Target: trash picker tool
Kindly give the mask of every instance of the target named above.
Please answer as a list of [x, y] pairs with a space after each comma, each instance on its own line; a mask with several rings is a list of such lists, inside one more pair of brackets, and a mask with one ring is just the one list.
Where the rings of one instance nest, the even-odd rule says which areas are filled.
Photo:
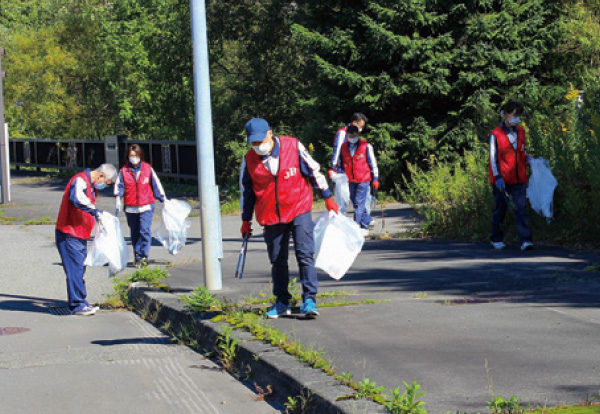
[[249, 237], [247, 235], [243, 237], [242, 247], [241, 247], [239, 256], [236, 270], [235, 277], [240, 279], [243, 277], [243, 273], [245, 264], [247, 250], [248, 240]]
[[506, 202], [511, 212], [514, 212], [514, 205], [512, 200], [507, 191], [504, 191], [503, 194]]

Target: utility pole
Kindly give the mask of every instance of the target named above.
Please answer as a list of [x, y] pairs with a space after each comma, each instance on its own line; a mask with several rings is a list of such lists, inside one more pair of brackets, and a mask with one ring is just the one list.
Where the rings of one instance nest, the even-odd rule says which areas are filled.
[[3, 85], [3, 78], [5, 77], [5, 73], [2, 69], [2, 58], [5, 53], [4, 49], [0, 48], [0, 165], [1, 187], [1, 204], [8, 204], [10, 201], [10, 191], [9, 187], [10, 183], [10, 166], [9, 162], [8, 139], [6, 134], [4, 110]]
[[193, 70], [196, 126], [196, 142], [198, 166], [198, 181], [200, 202], [204, 280], [206, 287], [210, 290], [222, 290], [221, 260], [223, 256], [221, 230], [221, 222], [219, 196], [218, 188], [215, 181], [214, 154], [212, 124], [207, 32], [206, 27], [206, 9], [204, 0], [190, 0], [191, 16], [191, 25], [194, 66]]

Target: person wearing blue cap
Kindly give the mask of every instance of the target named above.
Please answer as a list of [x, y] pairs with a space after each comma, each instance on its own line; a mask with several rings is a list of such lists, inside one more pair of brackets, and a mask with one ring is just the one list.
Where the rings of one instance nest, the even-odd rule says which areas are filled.
[[325, 201], [328, 210], [338, 212], [338, 208], [319, 165], [296, 138], [287, 136], [275, 136], [266, 120], [259, 118], [252, 118], [245, 126], [248, 144], [252, 146], [243, 159], [240, 175], [242, 222], [241, 233], [245, 238], [252, 234], [251, 222], [254, 211], [258, 223], [264, 227], [264, 236], [271, 265], [273, 291], [277, 301], [265, 315], [270, 319], [291, 315], [290, 305], [288, 255], [290, 234], [294, 242], [294, 247], [303, 291], [300, 312], [307, 318], [313, 318], [319, 315], [316, 305], [318, 282], [314, 259], [315, 249], [313, 233], [313, 223], [311, 214], [313, 198], [312, 188], [320, 192]]

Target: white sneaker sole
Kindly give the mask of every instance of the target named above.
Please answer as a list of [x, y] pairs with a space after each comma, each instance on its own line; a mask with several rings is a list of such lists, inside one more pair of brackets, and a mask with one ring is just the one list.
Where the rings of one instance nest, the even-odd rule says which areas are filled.
[[507, 246], [504, 243], [500, 244], [495, 244], [492, 242], [490, 242], [492, 246], [495, 250], [502, 250]]
[[306, 319], [313, 319], [320, 315], [321, 314], [317, 311], [312, 311], [303, 314]]
[[288, 310], [283, 313], [274, 315], [272, 315], [266, 314], [267, 318], [270, 319], [278, 319], [279, 317], [286, 316], [290, 316], [291, 314], [291, 310]]
[[81, 316], [91, 316], [96, 314], [96, 311], [92, 310], [88, 311], [84, 311], [76, 312], [72, 315]]

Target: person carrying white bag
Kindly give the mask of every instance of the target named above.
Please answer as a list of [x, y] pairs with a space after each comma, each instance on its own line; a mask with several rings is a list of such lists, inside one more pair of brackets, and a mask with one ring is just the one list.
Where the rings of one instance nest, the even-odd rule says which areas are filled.
[[56, 222], [55, 235], [57, 247], [66, 276], [69, 312], [74, 315], [88, 316], [95, 314], [99, 308], [89, 304], [87, 300], [87, 292], [84, 280], [85, 268], [84, 262], [87, 254], [87, 241], [90, 237], [96, 221], [100, 223], [101, 211], [96, 206], [97, 191], [103, 189], [114, 182], [117, 176], [116, 168], [110, 164], [103, 164], [95, 170], [86, 169], [72, 177], [65, 189]]

